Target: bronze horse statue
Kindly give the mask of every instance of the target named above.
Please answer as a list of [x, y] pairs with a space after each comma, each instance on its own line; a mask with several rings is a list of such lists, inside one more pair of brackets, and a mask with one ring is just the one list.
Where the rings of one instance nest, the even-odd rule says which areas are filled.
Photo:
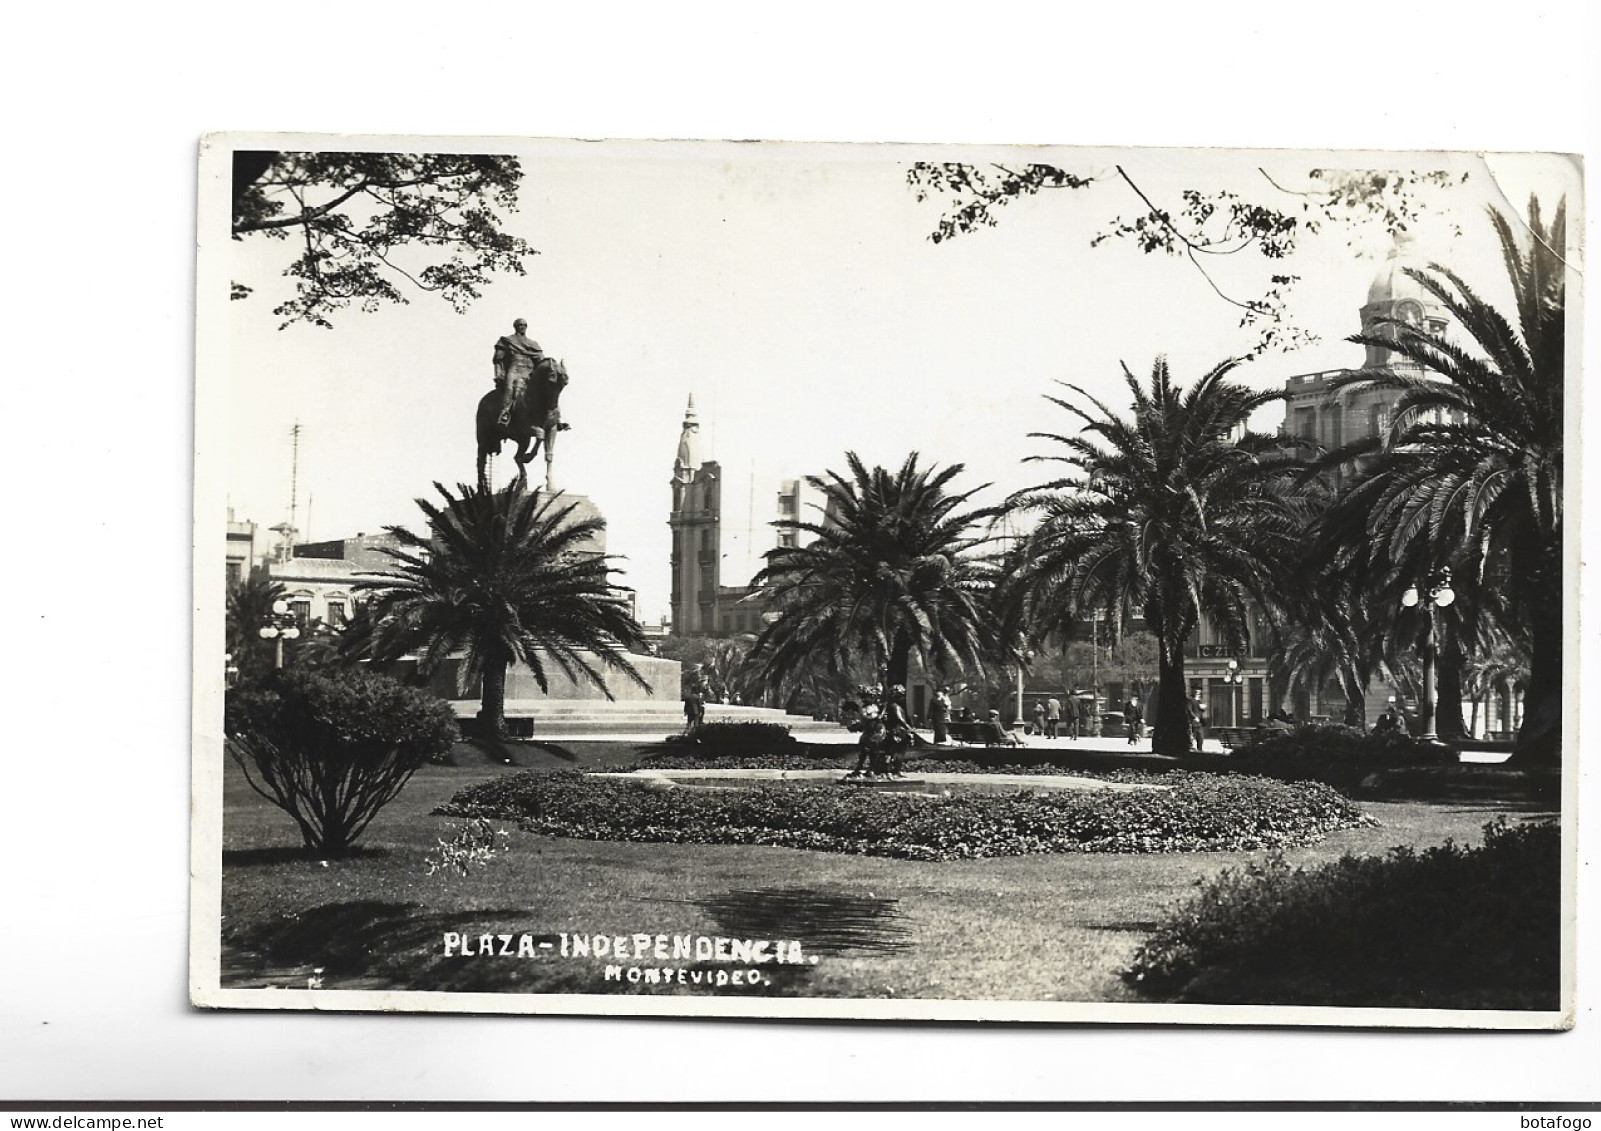
[[521, 396], [517, 398], [505, 424], [499, 420], [504, 394], [499, 385], [480, 399], [476, 413], [477, 477], [480, 490], [488, 490], [487, 461], [490, 454], [499, 454], [503, 442], [509, 440], [516, 443], [517, 482], [520, 487], [526, 484], [526, 466], [543, 448], [546, 466], [545, 491], [554, 491], [552, 468], [556, 434], [570, 427], [560, 421], [559, 398], [569, 379], [564, 363], [547, 357], [530, 373]]

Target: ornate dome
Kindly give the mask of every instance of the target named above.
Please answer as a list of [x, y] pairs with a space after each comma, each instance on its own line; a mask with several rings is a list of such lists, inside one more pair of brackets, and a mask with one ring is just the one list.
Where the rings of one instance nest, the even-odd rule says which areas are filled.
[[1395, 233], [1395, 242], [1372, 282], [1367, 297], [1367, 305], [1386, 304], [1408, 299], [1432, 304], [1434, 300], [1417, 281], [1406, 273], [1406, 268], [1422, 269], [1428, 264], [1413, 251], [1411, 238], [1404, 233]]

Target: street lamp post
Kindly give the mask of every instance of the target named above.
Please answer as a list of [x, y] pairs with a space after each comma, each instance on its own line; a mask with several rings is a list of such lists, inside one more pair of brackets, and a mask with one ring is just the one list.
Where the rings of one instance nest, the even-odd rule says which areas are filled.
[[1246, 675], [1241, 671], [1238, 659], [1230, 658], [1228, 662], [1228, 670], [1223, 677], [1226, 685], [1231, 685], [1233, 692], [1231, 702], [1234, 726], [1239, 727], [1243, 725], [1241, 696]]
[[1025, 650], [1020, 655], [1020, 661], [1017, 671], [1014, 718], [1017, 725], [1022, 726], [1025, 720], [1024, 705], [1024, 667], [1033, 657], [1033, 652]]
[[289, 606], [284, 600], [276, 600], [273, 605], [270, 616], [260, 629], [259, 634], [261, 638], [275, 641], [275, 668], [282, 669], [284, 661], [284, 641], [297, 639], [300, 634], [298, 623], [289, 613]]
[[1414, 608], [1421, 604], [1426, 605], [1422, 654], [1424, 670], [1422, 701], [1420, 705], [1424, 732], [1421, 738], [1427, 742], [1438, 742], [1436, 723], [1436, 657], [1434, 623], [1434, 609], [1447, 607], [1453, 603], [1455, 595], [1450, 583], [1451, 575], [1449, 568], [1442, 568], [1425, 578], [1423, 586], [1410, 585], [1401, 597], [1402, 607]]
[[1092, 615], [1092, 675], [1091, 688], [1092, 708], [1090, 722], [1091, 737], [1099, 737], [1101, 727], [1100, 718], [1101, 714], [1100, 707], [1098, 669], [1099, 652], [1098, 633], [1098, 617]]

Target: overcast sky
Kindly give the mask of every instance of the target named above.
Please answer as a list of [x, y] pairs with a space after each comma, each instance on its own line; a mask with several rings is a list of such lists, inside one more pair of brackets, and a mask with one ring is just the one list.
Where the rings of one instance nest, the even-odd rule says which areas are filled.
[[[289, 516], [291, 424], [300, 421], [298, 517], [303, 537], [323, 540], [420, 520], [414, 497], [474, 478], [473, 406], [490, 385], [492, 344], [518, 316], [570, 372], [556, 472], [559, 487], [590, 496], [609, 520], [609, 549], [620, 555], [646, 621], [668, 612], [669, 478], [687, 398], [696, 399], [703, 456], [725, 467], [725, 584], [743, 583], [766, 544], [777, 480], [843, 466], [846, 450], [891, 465], [915, 449], [931, 462], [967, 464], [966, 485], [995, 484], [987, 498], [1037, 482], [1044, 473], [1021, 458], [1046, 449], [1026, 433], [1069, 425], [1041, 396], [1068, 379], [1121, 404], [1120, 362], [1144, 377], [1157, 354], [1166, 354], [1182, 382], [1253, 346], [1254, 335], [1183, 259], [1143, 254], [1126, 240], [1089, 246], [1116, 216], [1137, 216], [1141, 203], [1109, 173], [1120, 163], [1160, 205], [1178, 210], [1182, 188], [1229, 188], [1292, 204], [1263, 181], [1260, 165], [1285, 187], [1305, 187], [1312, 167], [1453, 169], [1469, 179], [1439, 199], [1450, 213], [1419, 227], [1415, 254], [1448, 260], [1495, 299], [1504, 292], [1484, 205], [1571, 190], [1572, 172], [1558, 160], [1497, 159], [1493, 171], [1470, 155], [1048, 149], [1029, 154], [1098, 179], [1090, 189], [1054, 191], [1004, 210], [1001, 225], [937, 245], [928, 240], [944, 204], [917, 201], [905, 178], [912, 160], [1021, 160], [1019, 151], [927, 147], [544, 142], [513, 146], [525, 169], [519, 210], [506, 225], [539, 249], [524, 278], [500, 276], [464, 316], [433, 296], [413, 292], [410, 305], [334, 315], [334, 330], [279, 326], [271, 308], [287, 293], [280, 272], [295, 243], [203, 237], [203, 255], [222, 258], [228, 277], [257, 289], [247, 302], [201, 302], [202, 333], [220, 326], [217, 351], [202, 350], [200, 380], [226, 409], [199, 424], [203, 463], [211, 440], [235, 517], [270, 526]], [[1357, 364], [1362, 351], [1345, 342], [1391, 239], [1376, 225], [1309, 238], [1294, 260], [1271, 268], [1303, 276], [1291, 313], [1322, 342], [1291, 354], [1269, 353], [1239, 371], [1255, 387], [1278, 387], [1289, 374]], [[1214, 265], [1221, 286], [1247, 298], [1267, 267], [1248, 253]], [[506, 152], [505, 141], [432, 146]]]

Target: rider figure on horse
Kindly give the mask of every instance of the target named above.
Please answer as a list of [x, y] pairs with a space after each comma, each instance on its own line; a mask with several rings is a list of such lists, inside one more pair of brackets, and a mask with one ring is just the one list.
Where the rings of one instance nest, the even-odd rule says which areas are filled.
[[527, 321], [519, 317], [513, 324], [514, 333], [499, 338], [495, 344], [493, 358], [495, 384], [502, 388], [502, 402], [498, 422], [503, 425], [508, 423], [512, 410], [525, 394], [528, 380], [534, 370], [547, 359], [539, 344], [526, 336]]

